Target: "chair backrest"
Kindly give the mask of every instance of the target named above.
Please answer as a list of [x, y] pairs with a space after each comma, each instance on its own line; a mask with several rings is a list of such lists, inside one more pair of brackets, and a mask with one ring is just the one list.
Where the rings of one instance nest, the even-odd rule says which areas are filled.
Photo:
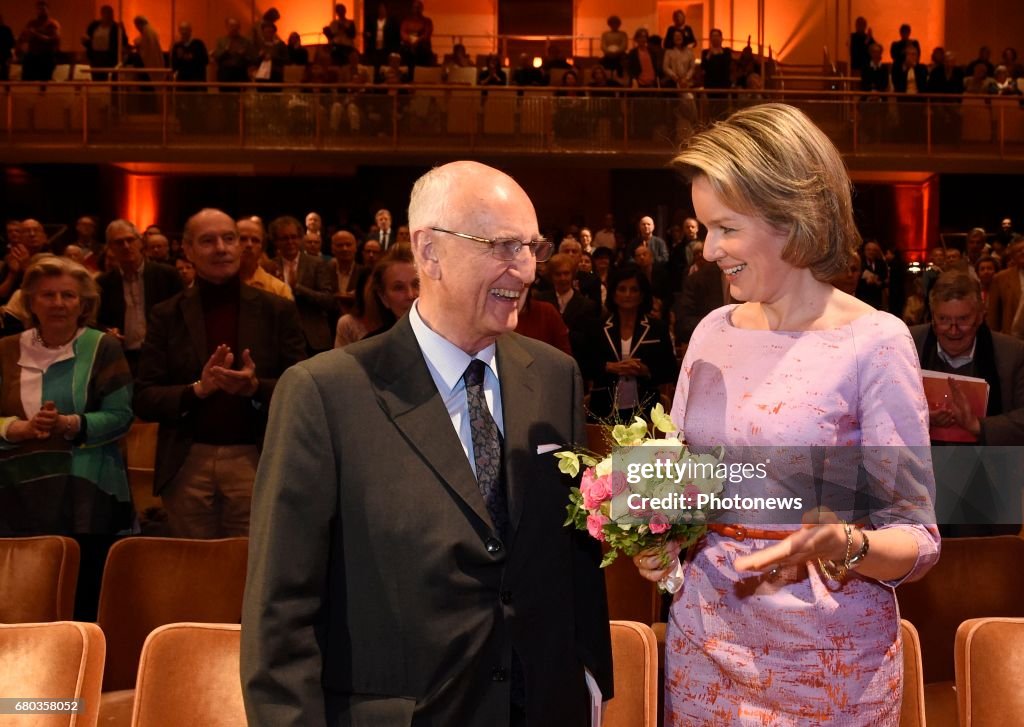
[[938, 562], [921, 580], [902, 585], [896, 590], [901, 616], [914, 624], [920, 636], [925, 684], [954, 680], [953, 650], [957, 628], [965, 620], [982, 617], [1024, 617], [1024, 580], [1019, 576], [1020, 563], [1024, 561], [1024, 540], [1017, 536], [943, 539], [941, 556]]
[[39, 536], [35, 537], [0, 539], [0, 607], [0, 623], [30, 623], [69, 620], [73, 617], [74, 601], [80, 561], [79, 544], [71, 538], [63, 536]]
[[[477, 85], [479, 71], [474, 67], [454, 67], [449, 70], [447, 82], [451, 84], [468, 85]], [[420, 73], [418, 68], [417, 73]]]
[[421, 66], [415, 69], [413, 80], [413, 84], [440, 84], [443, 79], [443, 66], [437, 66], [431, 67]]
[[243, 704], [239, 666], [240, 652], [240, 626], [232, 624], [176, 623], [159, 627], [150, 634], [143, 647], [138, 673], [131, 727], [161, 727], [165, 725], [202, 725], [206, 727], [245, 727], [247, 723]]
[[153, 629], [166, 624], [182, 622], [221, 623], [240, 623], [247, 561], [247, 538], [207, 540], [137, 537], [120, 540], [110, 550], [103, 576], [99, 601], [98, 622], [107, 636], [108, 656], [104, 679], [104, 692], [134, 687], [141, 650], [146, 638]]
[[925, 698], [921, 654], [920, 640], [916, 629], [908, 620], [901, 619], [901, 635], [903, 647], [903, 661], [904, 669], [903, 694], [900, 719], [899, 723], [900, 727], [922, 727], [926, 724], [925, 717]]
[[76, 698], [84, 700], [83, 711], [77, 714], [60, 714], [28, 716], [24, 714], [0, 714], [0, 727], [23, 727], [30, 724], [36, 727], [93, 727], [97, 725], [105, 650], [103, 633], [96, 624], [65, 621], [49, 623], [13, 624], [0, 625], [0, 695], [7, 697], [31, 697], [69, 699]]
[[985, 727], [989, 725], [1020, 724], [1024, 709], [1024, 689], [1020, 688], [1024, 680], [1024, 618], [979, 618], [966, 621], [957, 629], [955, 651], [956, 687], [960, 727]]
[[603, 727], [655, 727], [658, 722], [658, 658], [656, 637], [651, 627], [640, 623], [625, 621], [610, 621], [615, 695], [608, 703]]

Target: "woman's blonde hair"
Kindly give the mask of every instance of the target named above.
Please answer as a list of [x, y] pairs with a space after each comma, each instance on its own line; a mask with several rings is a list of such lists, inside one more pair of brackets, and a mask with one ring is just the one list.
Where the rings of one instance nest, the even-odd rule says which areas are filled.
[[688, 178], [703, 177], [725, 205], [742, 214], [761, 218], [788, 237], [781, 259], [796, 267], [808, 268], [817, 280], [827, 282], [845, 270], [850, 256], [860, 245], [860, 236], [854, 224], [850, 181], [841, 155], [825, 134], [800, 110], [784, 104], [771, 103], [745, 108], [694, 136], [673, 162]]
[[39, 320], [32, 310], [33, 298], [39, 283], [44, 278], [68, 275], [75, 279], [78, 285], [81, 308], [78, 320], [78, 326], [94, 325], [98, 310], [100, 298], [99, 288], [87, 269], [80, 264], [68, 258], [45, 253], [32, 257], [25, 272], [21, 288], [25, 300], [24, 303], [31, 316], [32, 325], [39, 326]]

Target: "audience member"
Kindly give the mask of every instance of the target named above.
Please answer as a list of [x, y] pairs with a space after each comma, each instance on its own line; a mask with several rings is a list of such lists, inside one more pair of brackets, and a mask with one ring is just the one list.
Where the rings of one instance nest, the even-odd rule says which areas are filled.
[[377, 238], [380, 243], [381, 249], [386, 252], [395, 241], [393, 237], [392, 224], [392, 216], [389, 210], [385, 209], [380, 209], [375, 214], [375, 223], [377, 227]]
[[1007, 248], [1008, 267], [996, 274], [992, 281], [989, 292], [987, 311], [987, 325], [992, 331], [1009, 335], [1012, 333], [1012, 324], [1022, 300], [1021, 292], [1024, 287], [1024, 240], [1017, 240]]
[[612, 72], [622, 72], [628, 44], [628, 35], [621, 29], [622, 21], [618, 16], [612, 15], [607, 20], [608, 29], [602, 33], [600, 42], [602, 57], [600, 62], [603, 67]]
[[323, 260], [309, 255], [301, 250], [302, 240], [302, 226], [296, 218], [284, 216], [276, 219], [269, 224], [269, 231], [278, 255], [275, 261], [280, 269], [284, 282], [292, 289], [307, 347], [307, 352], [311, 355], [331, 348], [331, 335], [329, 317], [334, 309], [334, 279], [329, 268]]
[[855, 30], [850, 35], [849, 43], [850, 55], [850, 70], [852, 75], [860, 75], [862, 71], [869, 63], [869, 48], [874, 42], [871, 30], [868, 26], [867, 20], [862, 16], [858, 16], [855, 21]]
[[892, 75], [892, 89], [898, 93], [911, 95], [925, 93], [927, 89], [928, 74], [927, 67], [919, 62], [919, 51], [916, 46], [910, 45], [901, 52], [902, 62], [894, 64], [891, 71]]
[[326, 260], [327, 256], [323, 255], [323, 243], [319, 232], [307, 231], [303, 237], [303, 248], [304, 252], [312, 257], [322, 260]]
[[386, 252], [375, 265], [368, 281], [366, 299], [367, 317], [377, 322], [377, 326], [368, 332], [365, 337], [376, 336], [388, 330], [400, 319], [408, 313], [419, 294], [419, 277], [411, 250], [403, 245], [397, 245]]
[[501, 66], [499, 56], [492, 54], [487, 56], [485, 68], [481, 69], [478, 75], [478, 85], [483, 86], [506, 86], [508, 83], [507, 75]]
[[260, 27], [260, 41], [255, 44], [256, 60], [256, 65], [250, 68], [253, 80], [259, 82], [282, 83], [284, 78], [284, 68], [288, 60], [288, 50], [286, 45], [277, 35], [277, 26], [264, 20]]
[[242, 282], [253, 287], [289, 300], [294, 301], [292, 289], [281, 280], [268, 273], [261, 264], [264, 257], [265, 241], [265, 232], [261, 221], [250, 218], [237, 220], [236, 226], [240, 251], [239, 275]]
[[345, 5], [339, 3], [334, 6], [334, 17], [329, 25], [323, 28], [323, 32], [331, 47], [331, 56], [335, 65], [344, 65], [349, 55], [355, 48], [356, 27], [354, 21], [347, 17], [347, 9]]
[[99, 327], [120, 340], [132, 371], [136, 370], [147, 330], [147, 321], [154, 306], [178, 293], [182, 288], [180, 278], [175, 270], [169, 266], [147, 260], [143, 254], [143, 242], [134, 225], [130, 221], [119, 219], [108, 224], [105, 233], [108, 268], [97, 280], [101, 293], [98, 320]]
[[991, 49], [987, 46], [980, 46], [977, 58], [969, 62], [965, 68], [965, 73], [968, 78], [975, 74], [975, 70], [978, 65], [984, 66], [985, 69], [983, 77], [990, 77], [994, 75], [995, 67], [991, 61]]
[[289, 34], [287, 41], [287, 50], [288, 56], [286, 65], [307, 66], [310, 60], [308, 50], [302, 46], [302, 42], [300, 34], [294, 31]]
[[688, 343], [698, 323], [710, 312], [728, 303], [734, 302], [729, 294], [729, 287], [725, 277], [718, 265], [706, 265], [686, 277], [682, 289], [673, 306], [675, 314], [675, 340], [680, 344]]
[[347, 230], [340, 230], [332, 235], [331, 240], [332, 259], [329, 264], [330, 269], [336, 280], [335, 293], [339, 313], [343, 315], [350, 312], [366, 279], [365, 268], [356, 263], [356, 249], [357, 245], [355, 236]]
[[651, 249], [645, 246], [639, 246], [634, 252], [633, 262], [641, 273], [647, 280], [650, 286], [653, 297], [652, 306], [652, 312], [656, 307], [658, 312], [671, 307], [672, 297], [672, 283], [666, 263], [655, 263]]
[[175, 268], [181, 281], [183, 289], [191, 288], [195, 280], [195, 267], [186, 257], [180, 257], [175, 260]]
[[583, 375], [593, 380], [588, 416], [593, 420], [631, 422], [634, 415], [644, 412], [659, 401], [661, 395], [668, 396], [676, 373], [676, 362], [667, 325], [649, 316], [653, 303], [653, 296], [646, 277], [634, 265], [626, 265], [610, 274], [607, 306], [609, 314], [603, 325], [591, 334], [592, 344], [587, 348], [590, 358]]
[[402, 21], [400, 27], [401, 48], [404, 62], [410, 66], [432, 66], [436, 63], [432, 48], [432, 37], [434, 29], [433, 21], [428, 17], [424, 16], [424, 5], [422, 0], [413, 0], [409, 14]]
[[942, 63], [931, 69], [928, 76], [927, 87], [927, 93], [960, 94], [964, 92], [964, 83], [963, 70], [955, 62], [955, 56], [950, 50], [943, 53]]
[[639, 235], [631, 241], [627, 250], [627, 258], [634, 258], [637, 247], [644, 246], [650, 248], [655, 262], [662, 263], [668, 262], [669, 254], [666, 242], [661, 238], [653, 234], [655, 228], [653, 218], [645, 216], [639, 220], [638, 227]]
[[[133, 44], [137, 53], [140, 57], [144, 68], [151, 69], [165, 68], [166, 64], [159, 36], [155, 28], [144, 15], [135, 16], [133, 23], [139, 33]], [[140, 74], [139, 80], [161, 81], [166, 80], [162, 77], [148, 74]]]
[[[194, 37], [191, 24], [187, 22], [180, 22], [179, 27], [179, 34], [180, 38], [173, 46], [171, 52], [171, 67], [174, 72], [175, 80], [183, 82], [205, 82], [207, 78], [207, 67], [209, 63], [209, 56], [205, 43], [200, 39]], [[193, 109], [196, 113], [199, 109]]]
[[[676, 9], [672, 15], [672, 23], [665, 32], [664, 37], [664, 49], [667, 53], [670, 49], [683, 47], [694, 48], [698, 45], [697, 40], [691, 27], [686, 23], [685, 12], [681, 9]], [[681, 33], [681, 38], [674, 37], [676, 32]]]
[[701, 67], [704, 78], [704, 87], [708, 89], [726, 89], [731, 86], [732, 60], [732, 49], [723, 47], [723, 33], [719, 28], [714, 28], [710, 31], [709, 40], [709, 47], [701, 52]]
[[881, 246], [874, 240], [867, 240], [864, 244], [861, 251], [861, 258], [862, 272], [856, 288], [856, 297], [866, 303], [879, 310], [887, 310], [886, 299], [889, 283], [889, 272]]
[[861, 80], [861, 90], [867, 92], [885, 92], [890, 90], [891, 80], [891, 69], [889, 65], [882, 62], [882, 45], [873, 42], [868, 49], [868, 63], [860, 70]]
[[616, 252], [620, 246], [620, 238], [614, 227], [614, 217], [610, 212], [604, 215], [603, 225], [594, 236], [594, 244], [595, 248], [604, 247]]
[[531, 57], [525, 52], [519, 55], [516, 68], [513, 72], [512, 83], [517, 86], [542, 86], [546, 85], [546, 81], [543, 71], [538, 67], [533, 67]]
[[143, 251], [146, 259], [150, 261], [167, 265], [171, 263], [169, 248], [169, 241], [165, 235], [158, 233], [145, 236], [143, 243]]
[[991, 330], [985, 325], [980, 286], [976, 280], [962, 273], [949, 272], [942, 275], [931, 291], [932, 324], [913, 327], [911, 331], [918, 349], [922, 368], [945, 373], [982, 378], [990, 384], [988, 407], [984, 417], [979, 417], [973, 414], [964, 394], [955, 380], [951, 380], [949, 407], [928, 412], [932, 426], [958, 426], [970, 433], [980, 445], [1015, 446], [1024, 445], [1024, 342]]
[[626, 57], [626, 69], [634, 87], [643, 88], [655, 88], [659, 86], [664, 73], [664, 61], [661, 49], [650, 44], [648, 30], [641, 28], [634, 33], [634, 46], [628, 53]]
[[18, 44], [21, 50], [22, 81], [51, 81], [57, 62], [57, 57], [60, 50], [61, 32], [60, 24], [50, 15], [48, 3], [44, 0], [36, 1], [36, 16], [28, 22], [19, 37]]
[[184, 251], [196, 268], [196, 285], [156, 307], [151, 315], [134, 398], [136, 412], [141, 418], [160, 423], [153, 490], [163, 498], [171, 534], [177, 537], [214, 538], [248, 535], [249, 506], [268, 409], [277, 378], [289, 367], [304, 358], [303, 338], [293, 303], [240, 282], [239, 271], [241, 252], [235, 221], [219, 210], [205, 209], [192, 216], [184, 227]]
[[375, 237], [365, 241], [357, 256], [357, 260], [363, 265], [372, 270], [383, 254], [383, 250], [379, 241]]
[[[545, 272], [552, 287], [551, 291], [543, 293], [530, 293], [531, 302], [544, 302], [554, 305], [568, 330], [571, 354], [581, 365], [585, 364], [587, 338], [592, 335], [600, 313], [600, 303], [581, 293], [575, 284], [578, 271], [578, 262], [572, 255], [562, 252], [560, 247], [560, 252], [547, 261]], [[595, 282], [600, 294], [600, 280], [593, 276]]]
[[841, 291], [855, 297], [857, 288], [861, 280], [861, 258], [859, 254], [855, 252], [850, 254], [850, 257], [846, 271], [830, 281], [832, 285]]
[[1000, 65], [996, 67], [993, 79], [996, 86], [996, 93], [1000, 95], [1023, 95], [1015, 79], [1011, 78], [1008, 70], [1005, 65]]
[[[213, 59], [217, 66], [217, 81], [224, 83], [243, 83], [249, 81], [249, 69], [257, 64], [257, 53], [251, 40], [241, 33], [241, 26], [238, 20], [234, 18], [228, 18], [226, 22], [227, 34], [219, 39], [213, 54]], [[236, 89], [221, 89], [237, 91]]]
[[5, 81], [9, 79], [9, 70], [16, 44], [13, 32], [10, 26], [6, 25], [4, 21], [2, 12], [0, 12], [0, 81]]
[[998, 261], [994, 258], [990, 256], [983, 256], [977, 260], [974, 266], [980, 286], [980, 292], [982, 304], [987, 309], [989, 298], [989, 293], [992, 281], [999, 270]]
[[909, 47], [916, 49], [918, 59], [921, 55], [921, 49], [918, 40], [910, 38], [911, 32], [911, 26], [908, 24], [902, 24], [899, 28], [899, 39], [891, 43], [890, 48], [890, 54], [894, 68], [904, 65], [906, 51]]
[[695, 59], [692, 47], [683, 40], [683, 34], [678, 30], [671, 30], [671, 36], [666, 36], [667, 48], [664, 54], [663, 65], [664, 75], [670, 83], [681, 89], [688, 89], [692, 87], [692, 79], [695, 66]]
[[89, 23], [82, 41], [91, 70], [93, 80], [106, 81], [109, 76], [109, 70], [117, 66], [121, 61], [121, 54], [128, 43], [123, 24], [115, 22], [113, 6], [103, 5], [100, 9], [100, 18]]
[[964, 80], [964, 94], [994, 95], [998, 93], [998, 87], [994, 78], [987, 74], [987, 70], [984, 64], [978, 63], [974, 65], [971, 75]]
[[396, 19], [389, 14], [386, 2], [378, 2], [376, 15], [366, 12], [366, 29], [364, 33], [364, 46], [367, 62], [374, 66], [384, 65], [390, 53], [401, 51], [401, 44], [400, 25]]

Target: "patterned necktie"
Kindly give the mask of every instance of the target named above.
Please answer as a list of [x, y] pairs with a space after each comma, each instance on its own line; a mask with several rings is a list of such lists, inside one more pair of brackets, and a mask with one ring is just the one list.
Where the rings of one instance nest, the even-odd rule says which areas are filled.
[[504, 540], [508, 523], [508, 511], [502, 466], [502, 452], [501, 437], [497, 426], [488, 409], [483, 389], [485, 363], [475, 358], [467, 368], [464, 374], [475, 464], [478, 484], [488, 512], [499, 536]]

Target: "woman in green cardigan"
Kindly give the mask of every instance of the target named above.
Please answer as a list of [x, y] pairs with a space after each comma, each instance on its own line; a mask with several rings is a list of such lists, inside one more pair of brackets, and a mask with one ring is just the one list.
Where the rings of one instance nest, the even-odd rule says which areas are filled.
[[94, 319], [99, 300], [98, 288], [86, 268], [68, 259], [44, 254], [30, 261], [21, 289], [34, 326], [20, 334], [0, 338], [0, 535], [63, 534], [78, 535], [110, 535], [131, 530], [134, 518], [126, 472], [118, 442], [133, 422], [131, 375], [118, 339], [87, 327]]

